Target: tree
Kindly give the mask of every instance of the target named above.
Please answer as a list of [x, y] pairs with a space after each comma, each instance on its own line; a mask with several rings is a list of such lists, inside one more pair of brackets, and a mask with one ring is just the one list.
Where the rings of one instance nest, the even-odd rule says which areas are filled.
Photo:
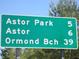
[[[75, 17], [79, 19], [79, 6], [77, 4], [76, 0], [59, 0], [59, 1], [58, 3], [55, 7], [53, 3], [51, 4], [50, 5], [50, 9], [52, 10], [49, 10], [49, 15], [52, 16], [55, 14], [56, 17], [57, 15], [61, 17]], [[52, 15], [52, 13], [53, 13], [53, 14]]]
[[7, 49], [3, 49], [2, 51], [2, 55], [3, 59], [10, 59], [8, 55], [10, 54], [8, 53]]
[[15, 49], [11, 48], [6, 48], [7, 52], [8, 50], [8, 55], [9, 59], [15, 59]]
[[[49, 12], [49, 16], [53, 16], [58, 17], [56, 16], [65, 17], [76, 17], [79, 21], [79, 6], [77, 4], [76, 0], [59, 0], [59, 1], [55, 6], [53, 2], [50, 2], [52, 3], [48, 6], [50, 6]], [[77, 50], [65, 50], [65, 58], [67, 59], [73, 59], [74, 55], [75, 54], [75, 57], [79, 57], [77, 55], [79, 55], [79, 51], [78, 53], [79, 50], [79, 49]], [[53, 50], [52, 49], [52, 51], [53, 51]], [[72, 58], [71, 57], [72, 55]], [[75, 53], [76, 52], [76, 54]]]

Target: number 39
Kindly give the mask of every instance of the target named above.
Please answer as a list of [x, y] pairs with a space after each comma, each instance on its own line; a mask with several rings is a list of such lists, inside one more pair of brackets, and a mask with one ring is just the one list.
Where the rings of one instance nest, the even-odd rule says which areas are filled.
[[64, 39], [64, 45], [72, 45], [73, 44], [73, 40], [71, 39]]

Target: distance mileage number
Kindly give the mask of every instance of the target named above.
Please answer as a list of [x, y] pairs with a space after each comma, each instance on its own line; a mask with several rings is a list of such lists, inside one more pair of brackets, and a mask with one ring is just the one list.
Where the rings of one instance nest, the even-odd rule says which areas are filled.
[[[66, 34], [70, 37], [74, 36], [73, 35], [73, 32], [71, 28], [72, 28], [73, 24], [72, 25], [72, 21], [68, 21], [67, 23], [69, 28], [71, 29], [67, 31], [69, 32]], [[73, 39], [69, 38], [71, 39], [64, 39], [64, 45], [73, 45]]]

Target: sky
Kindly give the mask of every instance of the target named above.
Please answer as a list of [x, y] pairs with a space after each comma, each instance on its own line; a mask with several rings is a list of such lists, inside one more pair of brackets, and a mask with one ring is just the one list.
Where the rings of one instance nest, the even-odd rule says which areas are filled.
[[24, 15], [39, 15], [43, 16], [41, 15], [47, 16], [48, 14], [48, 6], [49, 8], [48, 4], [48, 0], [4, 0], [6, 1], [2, 0], [1, 0], [0, 5], [0, 14], [11, 14]]
[[[31, 15], [44, 16], [48, 16], [48, 12], [49, 4], [48, 0], [0, 0], [0, 19], [1, 19], [1, 15], [7, 14], [10, 15]], [[0, 33], [1, 33], [1, 20], [0, 21]], [[1, 34], [0, 34], [0, 38], [1, 38]]]
[[[0, 0], [0, 19], [1, 19], [1, 15], [8, 14], [8, 15], [37, 15], [37, 16], [48, 16], [49, 3], [50, 3], [49, 1], [51, 1], [51, 0]], [[53, 0], [54, 3], [57, 3], [58, 0]], [[0, 20], [0, 29], [1, 29], [1, 20]], [[79, 0], [77, 0], [77, 2], [79, 6]], [[1, 31], [0, 31], [1, 34]], [[2, 35], [0, 34], [0, 35]], [[1, 38], [1, 36], [0, 37]]]

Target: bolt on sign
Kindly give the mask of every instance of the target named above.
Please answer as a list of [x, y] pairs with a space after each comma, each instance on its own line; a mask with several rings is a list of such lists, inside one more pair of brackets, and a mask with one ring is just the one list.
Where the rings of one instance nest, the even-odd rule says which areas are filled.
[[25, 47], [23, 48], [38, 48], [53, 49], [76, 49], [78, 48], [78, 44], [77, 31], [77, 20], [75, 18], [65, 17], [47, 17], [31, 16], [26, 16], [10, 15], [2, 15], [1, 24], [1, 46], [3, 47], [14, 48], [18, 47], [17, 48], [21, 47], [21, 48]]

